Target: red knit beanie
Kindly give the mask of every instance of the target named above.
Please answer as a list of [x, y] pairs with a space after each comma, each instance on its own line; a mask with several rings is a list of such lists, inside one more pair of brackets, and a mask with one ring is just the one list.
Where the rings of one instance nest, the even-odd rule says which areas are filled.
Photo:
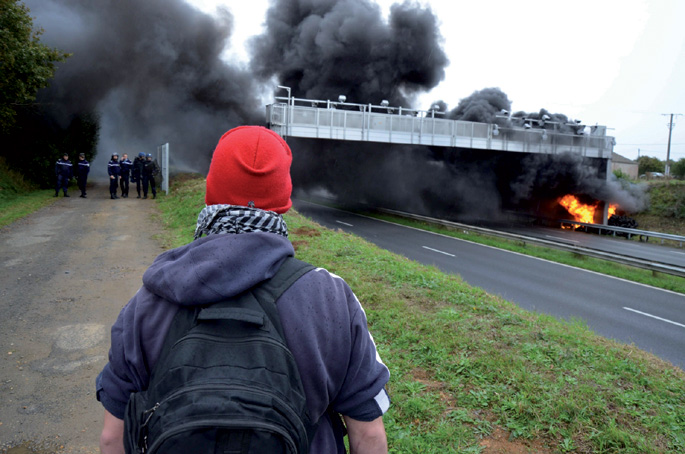
[[214, 152], [207, 177], [205, 203], [209, 205], [224, 204], [247, 206], [253, 201], [255, 207], [264, 210], [272, 211], [282, 214], [288, 211], [292, 205], [290, 198], [292, 190], [290, 171], [292, 156], [289, 146], [278, 134], [266, 128], [258, 126], [242, 126], [230, 130], [221, 137]]

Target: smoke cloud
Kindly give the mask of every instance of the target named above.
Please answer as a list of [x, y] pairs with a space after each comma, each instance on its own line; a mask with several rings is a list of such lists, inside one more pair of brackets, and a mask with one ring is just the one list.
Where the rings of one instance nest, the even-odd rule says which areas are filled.
[[602, 201], [619, 205], [621, 212], [634, 213], [646, 208], [647, 200], [640, 186], [616, 180], [611, 174], [607, 180], [605, 160], [583, 157], [570, 153], [554, 155], [514, 153], [453, 148], [363, 143], [358, 143], [353, 147], [332, 141], [290, 138], [290, 142], [300, 159], [293, 160], [293, 181], [299, 190], [310, 193], [322, 189], [335, 195], [340, 203], [351, 206], [378, 206], [448, 219], [474, 223], [517, 221], [520, 214], [560, 219], [569, 216], [557, 202], [569, 193], [578, 196], [583, 203], [592, 204]]
[[568, 194], [578, 195], [585, 199], [584, 203], [592, 204], [598, 201], [603, 201], [613, 204], [618, 204], [622, 211], [630, 213], [638, 212], [646, 208], [648, 204], [646, 193], [643, 187], [627, 182], [620, 182], [612, 173], [607, 180], [605, 162], [598, 159], [583, 158], [577, 154], [565, 153], [558, 155], [527, 155], [516, 168], [518, 175], [511, 183], [512, 201], [516, 203], [533, 200], [545, 200], [555, 203], [560, 198]]
[[45, 0], [26, 0], [39, 25], [45, 28], [44, 40], [50, 44], [73, 54], [59, 69], [50, 88], [40, 94], [40, 100], [49, 106], [50, 113], [58, 122], [65, 124], [75, 115], [84, 112], [99, 112], [102, 123], [99, 159], [105, 161], [112, 152], [134, 154], [154, 151], [156, 146], [166, 142], [171, 142], [176, 165], [188, 170], [203, 171], [207, 168], [212, 151], [221, 134], [231, 127], [240, 124], [262, 124], [264, 120], [259, 104], [259, 91], [253, 77], [248, 71], [230, 66], [220, 58], [228, 42], [232, 28], [232, 17], [226, 12], [219, 19], [206, 15], [180, 0], [113, 1]]
[[352, 147], [335, 141], [300, 139], [291, 138], [289, 141], [298, 159], [293, 160], [292, 176], [295, 187], [304, 192], [314, 192], [320, 188], [335, 195], [339, 203], [350, 206], [377, 206], [451, 219], [490, 219], [500, 214], [501, 202], [496, 185], [496, 176], [482, 159], [468, 159], [468, 152], [460, 153], [453, 149], [444, 149], [361, 142]]
[[105, 160], [113, 152], [136, 154], [141, 151], [150, 152], [158, 145], [169, 141], [172, 148], [172, 166], [179, 170], [206, 171], [216, 140], [228, 129], [243, 124], [265, 124], [261, 97], [277, 82], [293, 87], [293, 96], [335, 99], [341, 93], [361, 103], [388, 99], [397, 105], [408, 105], [416, 94], [436, 86], [443, 78], [448, 61], [441, 47], [437, 21], [431, 11], [409, 3], [393, 6], [389, 22], [384, 21], [377, 5], [366, 0], [281, 0], [274, 2], [267, 14], [267, 31], [252, 42], [253, 58], [250, 68], [233, 65], [220, 57], [229, 44], [234, 19], [227, 10], [218, 18], [204, 14], [181, 0], [112, 1], [102, 0], [26, 0], [38, 24], [45, 29], [44, 41], [73, 54], [59, 69], [50, 88], [40, 93], [40, 100], [59, 124], [66, 125], [77, 114], [97, 112], [101, 120], [99, 160]]
[[[438, 21], [430, 9], [411, 2], [393, 5], [388, 20], [382, 17], [379, 6], [368, 0], [275, 0], [267, 12], [265, 32], [250, 41], [251, 60], [247, 67], [224, 61], [222, 54], [230, 44], [234, 18], [225, 10], [218, 18], [202, 13], [181, 0], [117, 0], [26, 0], [47, 44], [74, 54], [60, 67], [50, 88], [39, 94], [56, 122], [67, 125], [74, 116], [95, 111], [101, 118], [100, 162], [114, 152], [134, 155], [166, 142], [171, 143], [173, 169], [206, 172], [214, 146], [223, 132], [240, 124], [264, 124], [262, 97], [277, 84], [289, 86], [296, 97], [325, 100], [345, 95], [350, 103], [379, 104], [384, 98], [394, 106], [412, 107], [418, 94], [429, 91], [443, 80], [449, 61], [443, 49]], [[600, 164], [565, 156], [529, 157], [520, 154], [426, 147], [406, 147], [384, 144], [290, 139], [294, 153], [293, 176], [296, 187], [306, 190], [325, 188], [349, 204], [366, 203], [461, 219], [489, 219], [508, 209], [534, 210], [563, 192], [583, 193], [600, 200], [615, 200], [625, 206], [638, 207], [643, 203], [633, 190], [605, 180]], [[462, 99], [446, 118], [506, 125], [496, 116], [512, 107], [507, 95], [497, 88], [486, 88]], [[567, 117], [542, 110], [535, 114], [515, 113], [512, 122], [527, 118], [568, 123]], [[447, 111], [447, 102], [438, 101], [442, 111]], [[533, 127], [548, 127], [539, 121]]]
[[320, 100], [337, 99], [339, 95], [346, 95], [348, 102], [379, 104], [384, 98], [396, 106], [411, 106], [416, 94], [429, 90], [443, 80], [448, 60], [440, 45], [442, 40], [436, 18], [430, 10], [408, 2], [392, 6], [388, 23], [383, 19], [378, 5], [365, 0], [321, 0], [317, 1], [279, 0], [267, 13], [267, 30], [265, 34], [254, 39], [251, 44], [253, 54], [251, 68], [261, 80], [276, 79], [283, 85], [292, 87], [294, 96]]
[[501, 116], [504, 109], [507, 112], [511, 110], [511, 103], [506, 94], [498, 88], [487, 88], [476, 92], [468, 97], [461, 100], [455, 109], [447, 113], [447, 118], [455, 120], [468, 121], [486, 123], [499, 123], [500, 121], [496, 116]]

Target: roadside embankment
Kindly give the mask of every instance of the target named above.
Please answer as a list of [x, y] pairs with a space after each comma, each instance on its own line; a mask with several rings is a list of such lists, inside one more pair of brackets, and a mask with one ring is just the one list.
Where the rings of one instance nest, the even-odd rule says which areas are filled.
[[[460, 278], [419, 264], [380, 249], [352, 235], [326, 229], [292, 211], [285, 216], [297, 257], [326, 268], [346, 279], [364, 305], [379, 352], [392, 373], [389, 388], [393, 404], [385, 418], [391, 451], [418, 453], [477, 452], [675, 453], [685, 451], [685, 372], [633, 346], [620, 344], [594, 334], [583, 323], [558, 321], [552, 317], [525, 311], [510, 303], [464, 283]], [[173, 246], [190, 242], [198, 210], [203, 204], [203, 180], [189, 180], [173, 186], [169, 196], [159, 202], [172, 231]]]

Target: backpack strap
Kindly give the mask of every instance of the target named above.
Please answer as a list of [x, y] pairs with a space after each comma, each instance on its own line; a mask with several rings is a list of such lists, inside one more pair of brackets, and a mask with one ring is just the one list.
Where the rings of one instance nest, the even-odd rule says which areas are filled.
[[285, 339], [283, 330], [277, 308], [275, 303], [280, 297], [287, 290], [303, 275], [316, 267], [306, 262], [301, 261], [292, 257], [288, 257], [273, 277], [252, 289], [252, 293], [281, 337]]
[[173, 319], [165, 339], [157, 362], [151, 374], [150, 386], [157, 375], [156, 370], [158, 366], [164, 362], [174, 344], [180, 339], [200, 320], [207, 320], [228, 318], [262, 326], [266, 324], [263, 313], [240, 307], [236, 308], [231, 307], [233, 302], [238, 302], [246, 299], [255, 300], [261, 307], [278, 334], [285, 339], [283, 330], [275, 302], [287, 290], [303, 275], [316, 267], [310, 264], [288, 256], [279, 269], [273, 277], [242, 293], [226, 300], [204, 307], [197, 307], [193, 308], [181, 307]]

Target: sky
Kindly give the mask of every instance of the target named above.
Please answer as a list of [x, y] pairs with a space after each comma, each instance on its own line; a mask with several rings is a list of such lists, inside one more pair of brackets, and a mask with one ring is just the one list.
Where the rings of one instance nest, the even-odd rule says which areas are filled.
[[[428, 109], [433, 101], [444, 100], [452, 110], [462, 99], [483, 88], [498, 87], [509, 96], [513, 111], [537, 112], [542, 108], [577, 119], [588, 125], [603, 124], [616, 139], [614, 151], [631, 159], [646, 155], [666, 160], [670, 117], [663, 114], [685, 114], [685, 0], [578, 0], [571, 2], [532, 0], [521, 2], [506, 0], [483, 0], [477, 1], [434, 0], [417, 2], [430, 8], [438, 19], [444, 40], [443, 47], [450, 61], [445, 78], [436, 88], [420, 97], [418, 108]], [[203, 11], [215, 15], [217, 7], [227, 9], [233, 16], [234, 31], [224, 55], [227, 60], [248, 62], [249, 55], [245, 45], [249, 37], [261, 34], [269, 0], [186, 0]], [[685, 116], [674, 116], [671, 145], [671, 160], [685, 159]], [[386, 16], [394, 0], [376, 0]], [[364, 104], [377, 100], [347, 100]]]

